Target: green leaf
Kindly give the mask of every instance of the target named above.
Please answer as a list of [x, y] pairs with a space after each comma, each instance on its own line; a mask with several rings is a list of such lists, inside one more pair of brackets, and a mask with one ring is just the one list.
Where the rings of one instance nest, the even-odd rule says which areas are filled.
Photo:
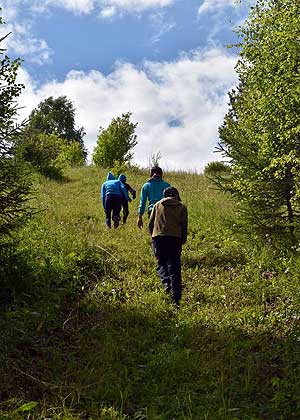
[[38, 402], [32, 401], [27, 403], [26, 403], [19, 407], [17, 411], [26, 412], [28, 412], [34, 409], [38, 404]]

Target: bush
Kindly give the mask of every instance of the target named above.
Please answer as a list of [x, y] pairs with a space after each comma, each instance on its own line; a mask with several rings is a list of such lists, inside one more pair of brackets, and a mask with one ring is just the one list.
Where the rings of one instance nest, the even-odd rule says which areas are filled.
[[67, 167], [75, 167], [84, 166], [85, 164], [85, 159], [82, 153], [82, 148], [79, 142], [75, 142], [68, 144], [64, 143], [61, 148], [58, 156], [56, 160], [55, 161], [57, 166], [66, 168]]
[[85, 162], [85, 158], [82, 152], [82, 147], [80, 143], [76, 142], [69, 143], [55, 134], [49, 134], [41, 132], [35, 132], [23, 138], [20, 148], [21, 158], [28, 162], [40, 173], [51, 178], [54, 177], [61, 177], [63, 169], [70, 167], [84, 166]]
[[229, 173], [230, 171], [230, 166], [220, 161], [214, 161], [207, 164], [204, 170], [204, 174], [207, 176], [211, 176], [223, 173]]

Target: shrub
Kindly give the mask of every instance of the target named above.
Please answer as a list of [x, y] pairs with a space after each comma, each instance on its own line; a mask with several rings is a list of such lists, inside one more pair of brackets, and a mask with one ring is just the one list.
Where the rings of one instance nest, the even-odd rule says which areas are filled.
[[207, 176], [211, 176], [222, 173], [229, 173], [230, 171], [230, 167], [226, 164], [220, 161], [214, 161], [209, 163], [205, 166], [204, 173]]
[[65, 145], [66, 145], [63, 139], [54, 134], [48, 134], [40, 132], [32, 132], [28, 135], [24, 136], [21, 144], [19, 150], [21, 156], [25, 161], [30, 163], [35, 170], [44, 175], [53, 178], [62, 176], [62, 170], [64, 166], [63, 161], [59, 157]]

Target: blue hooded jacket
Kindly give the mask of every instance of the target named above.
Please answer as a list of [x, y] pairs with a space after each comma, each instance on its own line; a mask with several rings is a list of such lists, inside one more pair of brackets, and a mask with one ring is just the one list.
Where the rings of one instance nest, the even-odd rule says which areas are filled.
[[118, 179], [123, 183], [125, 183], [127, 179], [125, 174], [120, 174]]
[[128, 200], [128, 194], [126, 189], [124, 185], [120, 181], [115, 179], [114, 175], [110, 172], [107, 175], [107, 181], [102, 184], [101, 191], [101, 197], [104, 210], [105, 208], [105, 198], [110, 195], [115, 195], [120, 197], [121, 199], [122, 195]]
[[149, 202], [148, 211], [149, 213], [151, 211], [155, 203], [163, 198], [163, 191], [171, 185], [158, 177], [156, 177], [148, 180], [143, 186], [141, 191], [139, 208], [138, 209], [138, 214], [143, 215], [145, 211], [147, 198]]

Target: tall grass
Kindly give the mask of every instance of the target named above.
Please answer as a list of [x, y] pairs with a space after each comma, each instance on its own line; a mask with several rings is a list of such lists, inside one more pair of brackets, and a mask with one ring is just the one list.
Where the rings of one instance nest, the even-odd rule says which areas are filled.
[[[90, 167], [70, 170], [66, 173], [64, 182], [41, 180], [37, 185], [36, 207], [40, 210], [36, 216], [21, 232], [13, 299], [1, 315], [0, 362], [0, 418], [21, 419], [161, 420], [182, 419], [296, 419], [300, 418], [299, 351], [299, 257], [275, 251], [271, 244], [263, 245], [256, 240], [244, 237], [234, 229], [235, 222], [234, 205], [228, 197], [217, 191], [203, 176], [190, 173], [165, 173], [165, 179], [178, 188], [189, 211], [189, 238], [182, 255], [184, 288], [181, 309], [175, 310], [159, 284], [147, 229], [139, 230], [136, 225], [137, 200], [131, 203], [128, 223], [115, 230], [106, 230], [100, 199], [100, 186], [106, 175], [104, 171]], [[147, 178], [147, 174], [140, 171], [127, 172], [128, 183], [139, 189]]]

